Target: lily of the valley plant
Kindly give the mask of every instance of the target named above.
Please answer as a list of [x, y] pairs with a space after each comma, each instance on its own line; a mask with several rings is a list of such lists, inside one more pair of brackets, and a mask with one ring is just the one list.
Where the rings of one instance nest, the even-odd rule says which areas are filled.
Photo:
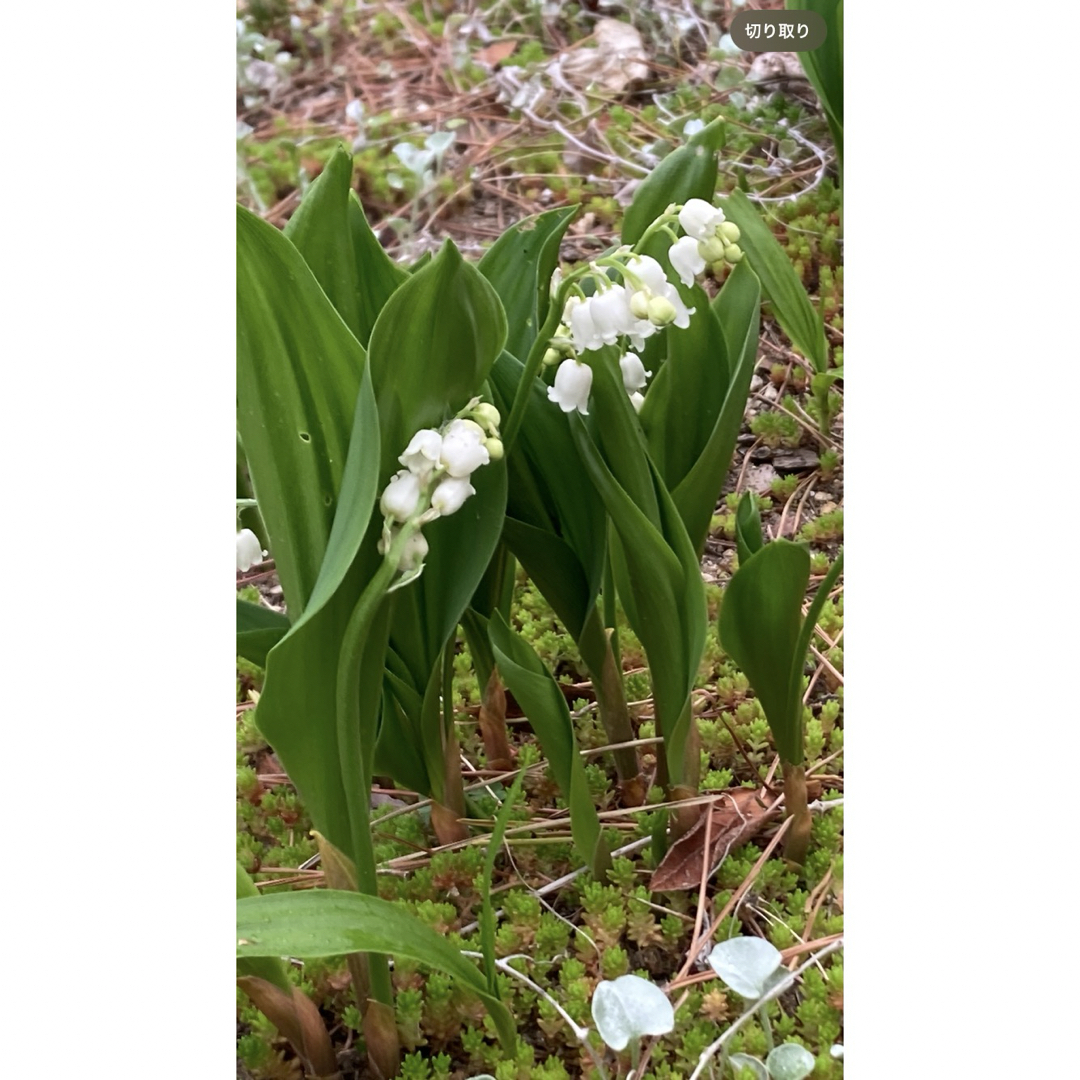
[[[656, 827], [657, 849], [695, 822], [700, 752], [690, 703], [705, 645], [707, 613], [699, 559], [739, 432], [756, 358], [763, 272], [778, 319], [811, 337], [815, 314], [785, 257], [744, 196], [714, 202], [720, 122], [702, 128], [638, 187], [619, 245], [582, 267], [559, 267], [558, 248], [575, 210], [551, 210], [510, 228], [474, 266], [450, 243], [412, 273], [390, 262], [372, 233], [351, 187], [352, 159], [341, 150], [312, 185], [283, 233], [241, 209], [238, 220], [238, 441], [268, 550], [284, 591], [286, 615], [238, 603], [238, 649], [267, 669], [256, 722], [280, 758], [314, 822], [330, 889], [299, 896], [242, 898], [244, 957], [349, 953], [369, 1057], [382, 1076], [396, 1075], [398, 1048], [386, 951], [396, 951], [462, 974], [448, 943], [399, 911], [393, 936], [385, 932], [369, 818], [373, 775], [430, 798], [432, 827], [442, 844], [469, 835], [450, 688], [459, 629], [468, 644], [483, 697], [480, 720], [489, 764], [509, 765], [504, 685], [526, 712], [568, 807], [578, 854], [599, 874], [609, 851], [589, 792], [566, 699], [549, 670], [511, 624], [509, 601], [517, 564], [530, 576], [576, 642], [595, 687], [599, 716], [613, 744], [633, 741], [615, 627], [620, 606], [647, 654], [660, 747], [656, 779], [680, 808]], [[612, 753], [624, 803], [641, 804], [647, 787], [633, 746]], [[496, 992], [482, 979], [476, 984], [509, 1053], [515, 1036]], [[238, 569], [249, 568], [264, 556], [258, 536], [242, 531], [237, 538]], [[725, 280], [714, 300], [699, 285], [707, 266]], [[319, 932], [290, 939], [290, 926], [309, 919]]]

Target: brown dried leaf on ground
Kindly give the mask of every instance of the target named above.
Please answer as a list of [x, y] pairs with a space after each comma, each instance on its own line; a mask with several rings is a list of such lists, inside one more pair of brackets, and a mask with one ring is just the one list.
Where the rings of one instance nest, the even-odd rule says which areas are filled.
[[614, 19], [603, 18], [597, 23], [594, 37], [595, 49], [584, 45], [570, 49], [560, 55], [555, 62], [569, 83], [585, 88], [593, 84], [614, 93], [622, 93], [632, 81], [648, 78], [647, 55], [641, 35], [633, 26]]
[[709, 866], [710, 871], [726, 853], [752, 838], [772, 815], [776, 796], [753, 789], [738, 788], [722, 793], [711, 806], [707, 806], [695, 824], [673, 844], [654, 872], [650, 884], [651, 891], [673, 891], [699, 886], [702, 877], [707, 815], [711, 814]]

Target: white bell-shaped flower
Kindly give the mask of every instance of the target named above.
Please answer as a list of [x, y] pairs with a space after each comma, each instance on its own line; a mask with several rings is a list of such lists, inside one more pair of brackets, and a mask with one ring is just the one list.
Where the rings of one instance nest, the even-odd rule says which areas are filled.
[[633, 392], [629, 394], [630, 401], [636, 413], [640, 413], [640, 412], [645, 400], [644, 396], [639, 392]]
[[442, 448], [442, 437], [436, 429], [424, 429], [417, 432], [410, 441], [405, 451], [398, 459], [410, 472], [422, 478], [427, 477], [439, 462]]
[[619, 361], [624, 386], [627, 392], [631, 394], [642, 389], [646, 386], [647, 378], [651, 376], [652, 371], [646, 371], [639, 356], [632, 352], [628, 352]]
[[631, 258], [626, 264], [626, 268], [634, 278], [638, 279], [647, 291], [659, 294], [669, 282], [660, 263], [650, 256], [642, 255]]
[[478, 467], [488, 464], [490, 460], [489, 452], [484, 445], [485, 433], [480, 425], [470, 420], [458, 418], [452, 421], [448, 426], [442, 438], [440, 461], [451, 478], [466, 478]]
[[682, 282], [685, 286], [691, 286], [699, 274], [705, 269], [706, 261], [699, 252], [699, 241], [688, 235], [682, 237], [671, 246], [668, 253], [672, 266], [679, 275]]
[[593, 304], [596, 298], [590, 297], [575, 305], [570, 314], [570, 323], [571, 335], [574, 346], [578, 351], [587, 351], [601, 348], [605, 344], [603, 334], [593, 318]]
[[724, 212], [702, 199], [692, 198], [686, 202], [678, 215], [679, 222], [684, 231], [696, 240], [707, 240], [725, 220]]
[[614, 284], [590, 298], [590, 313], [594, 327], [604, 344], [613, 345], [619, 336], [628, 333], [631, 325], [635, 321], [629, 309], [627, 294], [622, 285]]
[[588, 415], [588, 402], [593, 376], [592, 368], [573, 359], [566, 359], [557, 369], [553, 386], [547, 389], [548, 399], [559, 405], [564, 414], [576, 410], [583, 415]]
[[421, 482], [418, 476], [406, 469], [397, 472], [385, 489], [380, 500], [380, 507], [383, 514], [393, 518], [399, 522], [405, 522], [415, 513], [421, 497]]
[[251, 530], [245, 528], [236, 533], [236, 548], [237, 570], [245, 573], [254, 565], [261, 562], [265, 554], [255, 533]]
[[447, 477], [440, 482], [432, 494], [431, 501], [432, 510], [436, 511], [442, 516], [447, 516], [456, 512], [471, 495], [475, 494], [475, 490], [466, 478]]

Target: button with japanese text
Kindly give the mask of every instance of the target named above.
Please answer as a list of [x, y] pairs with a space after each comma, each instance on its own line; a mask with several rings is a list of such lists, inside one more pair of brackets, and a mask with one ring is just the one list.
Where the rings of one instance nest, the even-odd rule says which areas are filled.
[[818, 12], [807, 10], [740, 11], [734, 17], [729, 30], [733, 42], [741, 50], [750, 52], [785, 51], [799, 52], [812, 50], [823, 44], [827, 35], [826, 22]]

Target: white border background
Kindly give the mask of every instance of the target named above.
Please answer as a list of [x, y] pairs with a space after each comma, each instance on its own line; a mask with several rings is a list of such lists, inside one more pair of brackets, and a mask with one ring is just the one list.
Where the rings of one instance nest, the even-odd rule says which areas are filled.
[[[234, 816], [232, 503], [234, 496], [234, 11], [225, 3], [76, 5], [60, 2], [5, 14], [3, 221], [3, 553], [6, 636], [3, 670], [6, 979], [5, 1072], [183, 1078], [231, 1075], [235, 1051], [233, 962]], [[846, 8], [846, 435], [847, 570], [846, 1059], [853, 1078], [1036, 1075], [1071, 1037], [1075, 799], [1078, 570], [1071, 515], [1076, 419], [1075, 56], [1079, 23], [1072, 6], [848, 4]]]

